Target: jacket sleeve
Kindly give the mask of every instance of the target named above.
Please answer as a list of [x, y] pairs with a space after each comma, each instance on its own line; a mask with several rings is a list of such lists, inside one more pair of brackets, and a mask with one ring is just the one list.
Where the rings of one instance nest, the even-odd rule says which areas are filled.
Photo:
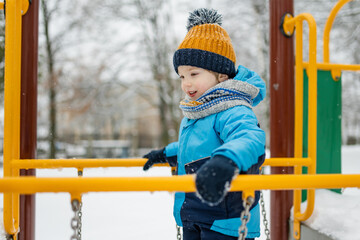
[[166, 157], [172, 157], [177, 155], [178, 149], [178, 142], [174, 142], [169, 144], [165, 147], [165, 151]]
[[164, 151], [166, 159], [170, 165], [171, 166], [173, 167], [177, 165], [177, 161], [178, 147], [178, 142], [174, 142], [172, 143], [171, 143], [165, 147], [165, 151]]
[[240, 171], [247, 171], [252, 166], [258, 162], [259, 157], [265, 153], [265, 132], [258, 126], [258, 122], [256, 116], [250, 108], [243, 106], [238, 106], [233, 108], [232, 108], [218, 114], [214, 127], [223, 143], [221, 146], [213, 151], [212, 156], [221, 155], [229, 158], [236, 163]]

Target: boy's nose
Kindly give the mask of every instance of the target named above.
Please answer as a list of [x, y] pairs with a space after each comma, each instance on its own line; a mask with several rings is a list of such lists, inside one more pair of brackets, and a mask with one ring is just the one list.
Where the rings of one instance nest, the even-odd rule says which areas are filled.
[[186, 79], [184, 79], [183, 82], [184, 86], [191, 86], [192, 84], [190, 80]]

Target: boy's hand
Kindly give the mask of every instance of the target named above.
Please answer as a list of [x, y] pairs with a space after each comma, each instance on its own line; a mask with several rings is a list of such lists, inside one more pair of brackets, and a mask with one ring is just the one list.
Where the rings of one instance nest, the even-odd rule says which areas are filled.
[[230, 188], [230, 184], [232, 180], [238, 169], [236, 164], [230, 159], [224, 156], [216, 155], [203, 165], [197, 172], [195, 181], [196, 185], [197, 193], [200, 199], [201, 199], [206, 203], [211, 206], [219, 204], [224, 198]]
[[143, 169], [145, 171], [147, 170], [155, 164], [158, 163], [165, 163], [167, 162], [166, 159], [164, 151], [165, 151], [165, 148], [163, 148], [159, 150], [154, 150], [150, 152], [143, 156], [143, 158], [147, 158], [149, 160], [144, 164]]

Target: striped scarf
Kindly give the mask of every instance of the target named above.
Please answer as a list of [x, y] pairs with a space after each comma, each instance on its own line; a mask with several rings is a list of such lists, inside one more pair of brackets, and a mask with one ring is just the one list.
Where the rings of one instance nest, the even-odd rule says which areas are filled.
[[191, 101], [188, 97], [180, 102], [180, 107], [183, 112], [184, 116], [190, 119], [197, 119], [201, 118], [226, 110], [235, 106], [242, 105], [252, 108], [252, 100], [256, 97], [259, 92], [258, 88], [248, 83], [242, 81], [230, 79], [220, 83], [209, 89], [201, 96], [195, 101]]

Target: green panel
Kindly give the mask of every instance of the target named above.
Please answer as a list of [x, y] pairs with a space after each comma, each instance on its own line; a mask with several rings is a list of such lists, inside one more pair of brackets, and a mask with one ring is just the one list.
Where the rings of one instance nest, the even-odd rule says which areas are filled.
[[[317, 75], [318, 73], [317, 108], [317, 173], [341, 173], [341, 113], [342, 109], [341, 98], [341, 78], [337, 81], [332, 80], [331, 71], [318, 70]], [[308, 77], [305, 70], [304, 73], [304, 139], [303, 156], [308, 157], [308, 143], [307, 139], [308, 117]], [[336, 192], [340, 193], [340, 189], [332, 189]], [[303, 172], [307, 172], [306, 168]], [[303, 194], [303, 200], [305, 195]]]

